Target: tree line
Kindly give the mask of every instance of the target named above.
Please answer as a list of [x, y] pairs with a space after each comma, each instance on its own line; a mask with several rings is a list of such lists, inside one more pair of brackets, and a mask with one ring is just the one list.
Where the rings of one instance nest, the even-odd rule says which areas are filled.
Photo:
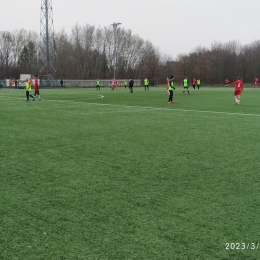
[[247, 83], [253, 83], [255, 77], [260, 78], [260, 41], [256, 41], [250, 44], [244, 46], [235, 41], [229, 41], [231, 42], [224, 43], [216, 42], [212, 43], [210, 48], [198, 47], [188, 54], [180, 54], [177, 60], [176, 67], [178, 77], [182, 75], [186, 75], [190, 78], [195, 77], [201, 79], [203, 85], [216, 85], [216, 86], [224, 84], [224, 80], [227, 79], [233, 81], [240, 77]]
[[[253, 82], [254, 78], [260, 76], [260, 41], [256, 41], [248, 45], [242, 45], [236, 41], [232, 41], [225, 43], [216, 42], [212, 43], [210, 48], [202, 47], [197, 47], [188, 54], [179, 54], [175, 60], [169, 55], [163, 53], [148, 40], [144, 40], [138, 35], [129, 30], [119, 27], [117, 30], [117, 66], [116, 77], [119, 79], [129, 79], [130, 77], [142, 79], [146, 77], [150, 80], [150, 85], [158, 85], [166, 83], [166, 78], [173, 74], [176, 81], [181, 83], [185, 76], [191, 81], [193, 77], [201, 79], [202, 85], [217, 85], [224, 84], [225, 79], [235, 80], [239, 76], [243, 78], [244, 82]], [[51, 62], [55, 70], [51, 71], [52, 77], [56, 79], [80, 79], [84, 80], [91, 79], [112, 79], [114, 70], [113, 62], [114, 40], [113, 27], [98, 28], [88, 24], [84, 26], [75, 25], [69, 34], [63, 30], [55, 34], [52, 39], [52, 45]], [[44, 78], [43, 64], [41, 58], [41, 39], [38, 33], [22, 29], [10, 32], [6, 31], [0, 31], [0, 78], [19, 78], [19, 74], [38, 74]]]

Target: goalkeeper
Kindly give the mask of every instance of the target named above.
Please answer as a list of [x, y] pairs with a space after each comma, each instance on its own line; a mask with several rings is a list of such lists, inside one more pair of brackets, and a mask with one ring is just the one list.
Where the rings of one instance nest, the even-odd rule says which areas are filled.
[[169, 95], [168, 104], [170, 104], [174, 103], [173, 96], [173, 90], [175, 90], [174, 84], [173, 79], [174, 81], [174, 77], [172, 76], [171, 76], [168, 84], [169, 88], [168, 86]]

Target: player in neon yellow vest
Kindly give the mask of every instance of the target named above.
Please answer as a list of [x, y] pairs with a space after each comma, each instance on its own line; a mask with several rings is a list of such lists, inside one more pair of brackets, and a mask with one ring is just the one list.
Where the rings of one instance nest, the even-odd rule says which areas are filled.
[[149, 92], [149, 81], [146, 77], [144, 80], [144, 84], [145, 90], [146, 92], [146, 88]]
[[96, 90], [100, 90], [100, 83], [99, 78], [96, 82]]
[[197, 86], [199, 91], [200, 86], [201, 82], [200, 84], [200, 79], [197, 79]]
[[188, 89], [189, 86], [187, 77], [185, 77], [183, 81], [183, 86], [184, 90], [183, 88], [183, 93], [184, 95], [186, 90], [189, 95], [190, 93]]
[[35, 97], [34, 96], [30, 94], [31, 90], [31, 83], [29, 79], [26, 79], [26, 84], [25, 82], [26, 90], [26, 97], [28, 102], [29, 100], [29, 96], [33, 98], [33, 101], [35, 101]]

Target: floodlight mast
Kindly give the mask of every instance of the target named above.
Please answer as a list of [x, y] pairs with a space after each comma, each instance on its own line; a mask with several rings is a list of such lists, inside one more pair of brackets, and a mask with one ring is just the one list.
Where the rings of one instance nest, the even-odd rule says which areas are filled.
[[52, 78], [51, 74], [51, 70], [55, 72], [55, 70], [51, 62], [51, 59], [53, 59], [53, 55], [52, 51], [54, 50], [53, 37], [54, 39], [53, 24], [52, 4], [52, 0], [42, 0], [41, 9], [41, 20], [40, 18], [41, 24], [40, 32], [41, 40], [41, 52], [40, 54], [42, 63], [44, 64], [42, 69], [39, 71], [45, 71], [46, 73], [45, 78], [46, 76], [47, 84], [50, 85], [50, 79]]
[[114, 65], [114, 79], [116, 79], [116, 74], [117, 58], [117, 27], [122, 23], [118, 23], [114, 22], [115, 23], [111, 24], [113, 26], [114, 32], [114, 51], [113, 55]]

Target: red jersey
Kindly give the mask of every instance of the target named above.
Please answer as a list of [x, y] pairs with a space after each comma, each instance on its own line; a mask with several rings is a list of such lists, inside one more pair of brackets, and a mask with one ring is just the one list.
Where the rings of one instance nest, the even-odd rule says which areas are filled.
[[231, 86], [235, 86], [235, 90], [241, 90], [242, 92], [243, 88], [243, 82], [241, 80], [237, 80], [231, 84], [229, 85]]
[[225, 83], [228, 84], [229, 82], [228, 78], [227, 80], [226, 78]]
[[38, 78], [35, 78], [34, 90], [37, 91], [39, 91], [38, 82]]
[[113, 88], [115, 85], [115, 80], [113, 78], [110, 83]]
[[254, 84], [257, 85], [258, 85], [259, 79], [257, 78], [254, 79]]
[[194, 78], [192, 82], [194, 83], [192, 84], [196, 84], [196, 82], [197, 82], [195, 78]]

